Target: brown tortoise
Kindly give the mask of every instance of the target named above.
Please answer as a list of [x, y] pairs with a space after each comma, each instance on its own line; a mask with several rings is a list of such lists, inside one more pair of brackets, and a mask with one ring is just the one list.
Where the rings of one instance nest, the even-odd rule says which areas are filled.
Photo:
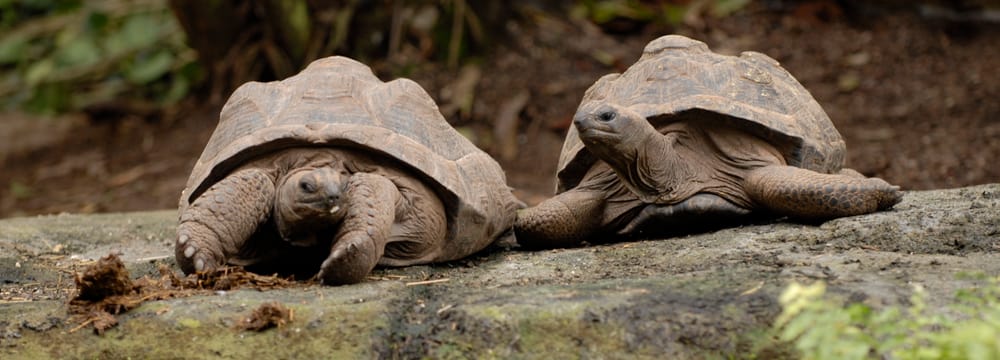
[[539, 248], [568, 246], [614, 233], [631, 236], [675, 233], [741, 222], [764, 214], [819, 220], [867, 213], [892, 207], [902, 199], [899, 189], [878, 178], [867, 178], [850, 169], [842, 169], [846, 145], [823, 110], [805, 89], [773, 59], [757, 52], [744, 52], [739, 57], [714, 54], [704, 43], [681, 36], [668, 35], [648, 43], [641, 58], [623, 73], [603, 76], [586, 92], [564, 143], [558, 167], [556, 196], [520, 213], [514, 229], [522, 246]]
[[184, 272], [205, 271], [229, 264], [317, 275], [327, 285], [361, 282], [376, 265], [400, 266], [457, 259], [472, 254], [510, 232], [519, 202], [513, 197], [498, 164], [449, 126], [428, 94], [418, 84], [405, 78], [383, 83], [365, 65], [341, 56], [317, 60], [297, 75], [278, 82], [245, 84], [235, 91], [222, 110], [219, 123], [192, 172], [181, 198], [176, 258]]

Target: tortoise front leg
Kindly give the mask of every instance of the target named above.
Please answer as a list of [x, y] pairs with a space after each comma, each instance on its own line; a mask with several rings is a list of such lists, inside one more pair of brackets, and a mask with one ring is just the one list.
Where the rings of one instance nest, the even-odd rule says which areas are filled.
[[824, 174], [796, 167], [772, 165], [759, 168], [750, 172], [745, 181], [745, 189], [751, 199], [776, 213], [800, 219], [826, 219], [864, 214], [887, 209], [901, 201], [902, 195], [898, 186], [894, 186], [878, 178], [866, 178], [853, 171], [844, 171], [838, 174]]
[[536, 206], [519, 211], [514, 226], [515, 235], [519, 244], [525, 248], [534, 249], [542, 249], [564, 247], [578, 245], [600, 228], [606, 203], [606, 193], [598, 191], [580, 190], [570, 190], [546, 200]]
[[330, 255], [322, 264], [318, 276], [323, 283], [333, 285], [360, 283], [374, 268], [382, 256], [394, 222], [397, 204], [401, 198], [400, 192], [392, 182], [383, 176], [367, 173], [357, 173], [352, 175], [346, 186], [345, 197], [347, 212], [342, 224], [335, 237]]
[[230, 258], [238, 254], [257, 227], [269, 217], [275, 190], [274, 180], [265, 172], [259, 169], [244, 169], [231, 174], [212, 186], [202, 194], [181, 214], [175, 250], [176, 261], [185, 273], [201, 272], [214, 269], [224, 264]]

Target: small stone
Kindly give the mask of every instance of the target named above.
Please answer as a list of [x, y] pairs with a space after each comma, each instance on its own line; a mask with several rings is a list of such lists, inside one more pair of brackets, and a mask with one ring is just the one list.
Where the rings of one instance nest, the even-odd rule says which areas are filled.
[[871, 56], [866, 52], [859, 52], [850, 55], [845, 58], [845, 63], [850, 66], [855, 67], [862, 66], [869, 63]]
[[844, 92], [849, 92], [853, 91], [859, 87], [861, 82], [860, 76], [855, 72], [849, 71], [844, 73], [839, 76], [837, 81], [838, 89]]

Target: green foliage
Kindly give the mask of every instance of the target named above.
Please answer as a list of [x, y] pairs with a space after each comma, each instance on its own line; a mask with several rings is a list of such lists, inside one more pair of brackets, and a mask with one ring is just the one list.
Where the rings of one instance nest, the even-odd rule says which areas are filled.
[[652, 20], [657, 16], [653, 5], [646, 4], [641, 1], [635, 0], [585, 0], [578, 2], [574, 11], [578, 14], [582, 14], [592, 21], [598, 24], [606, 23], [618, 18], [624, 18], [633, 20], [646, 21]]
[[1000, 359], [1000, 277], [989, 279], [986, 286], [958, 291], [950, 316], [931, 312], [926, 305], [927, 293], [921, 286], [915, 284], [909, 307], [890, 307], [877, 311], [866, 305], [855, 303], [845, 306], [825, 297], [825, 286], [821, 281], [808, 286], [792, 283], [779, 298], [784, 311], [777, 319], [775, 325], [778, 339], [792, 343], [805, 359], [859, 359], [880, 358], [903, 359]]
[[0, 106], [7, 108], [18, 107], [41, 113], [56, 113], [114, 101], [153, 103], [161, 105], [175, 102], [184, 97], [201, 74], [195, 63], [195, 53], [184, 44], [184, 36], [164, 0], [0, 0], [0, 73]]
[[704, 13], [719, 18], [726, 17], [746, 6], [751, 0], [683, 0], [661, 1], [623, 0], [579, 0], [572, 11], [574, 16], [586, 18], [597, 24], [604, 24], [617, 19], [625, 19], [642, 22], [649, 22], [672, 25], [677, 25], [682, 23], [686, 20], [700, 17]]
[[22, 199], [30, 197], [33, 193], [33, 190], [28, 186], [22, 183], [16, 181], [12, 181], [7, 192], [17, 199]]

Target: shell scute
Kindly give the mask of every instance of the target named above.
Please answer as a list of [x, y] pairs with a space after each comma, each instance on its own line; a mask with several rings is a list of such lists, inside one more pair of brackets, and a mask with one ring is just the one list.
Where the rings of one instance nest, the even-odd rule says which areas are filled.
[[[513, 210], [517, 201], [511, 193], [499, 164], [474, 145], [449, 125], [430, 96], [415, 82], [404, 78], [382, 83], [366, 65], [348, 58], [335, 56], [314, 61], [303, 72], [283, 80], [265, 83], [248, 82], [235, 90], [221, 111], [219, 123], [193, 170], [180, 199], [181, 213], [202, 192], [238, 166], [255, 157], [295, 146], [341, 146], [368, 151], [395, 159], [426, 181], [439, 193], [451, 217], [449, 238], [493, 239], [513, 224]], [[476, 225], [473, 220], [485, 219], [490, 226]]]
[[[703, 110], [724, 115], [731, 120], [728, 124], [752, 133], [776, 145], [781, 149], [788, 164], [816, 171], [830, 173], [838, 171], [843, 166], [845, 143], [822, 108], [803, 86], [775, 60], [759, 52], [747, 51], [735, 57], [711, 52], [703, 42], [677, 35], [669, 35], [651, 41], [638, 61], [622, 73], [605, 75], [586, 91], [577, 111], [584, 112], [606, 102], [628, 107], [649, 119], [656, 127], [669, 123], [672, 116], [690, 110]], [[557, 192], [567, 191], [579, 182], [587, 168], [596, 161], [580, 140], [575, 127], [571, 125], [559, 160]]]

